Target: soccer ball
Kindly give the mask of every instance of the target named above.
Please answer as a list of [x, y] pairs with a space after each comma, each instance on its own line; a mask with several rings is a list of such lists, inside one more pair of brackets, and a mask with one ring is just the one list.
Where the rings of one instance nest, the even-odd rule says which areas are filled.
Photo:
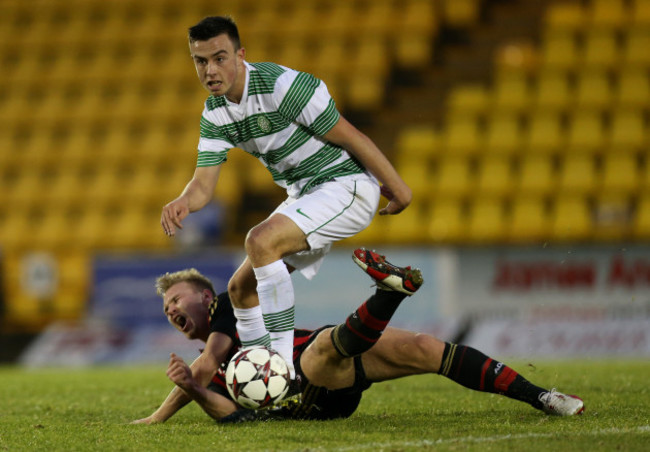
[[244, 408], [255, 409], [269, 406], [281, 400], [288, 392], [290, 381], [290, 373], [286, 363], [279, 353], [269, 348], [262, 346], [245, 347], [234, 355], [227, 367], [225, 377], [227, 388], [234, 401]]

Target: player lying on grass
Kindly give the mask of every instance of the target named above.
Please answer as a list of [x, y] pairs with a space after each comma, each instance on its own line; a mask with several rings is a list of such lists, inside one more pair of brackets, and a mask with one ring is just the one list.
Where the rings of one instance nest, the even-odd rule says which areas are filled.
[[496, 393], [524, 402], [548, 414], [566, 416], [583, 412], [583, 403], [579, 398], [535, 386], [511, 368], [471, 347], [441, 341], [430, 335], [386, 327], [389, 321], [403, 299], [415, 293], [422, 283], [421, 271], [407, 267], [396, 267], [374, 252], [362, 248], [354, 251], [353, 259], [377, 284], [377, 291], [340, 325], [322, 327], [314, 331], [295, 330], [294, 362], [300, 383], [301, 396], [288, 399], [275, 409], [254, 411], [240, 409], [229, 397], [225, 384], [225, 370], [230, 358], [241, 347], [236, 335], [235, 321], [227, 293], [216, 294], [211, 282], [194, 268], [164, 275], [157, 279], [157, 290], [164, 300], [164, 311], [170, 323], [190, 339], [200, 339], [206, 342], [206, 348], [190, 367], [179, 357], [172, 354], [166, 374], [176, 385], [164, 402], [152, 415], [133, 423], [149, 423], [164, 422], [193, 399], [213, 418], [227, 422], [284, 417], [296, 419], [330, 419], [350, 416], [356, 409], [363, 393], [372, 383], [425, 373], [440, 374], [468, 388], [483, 392]]

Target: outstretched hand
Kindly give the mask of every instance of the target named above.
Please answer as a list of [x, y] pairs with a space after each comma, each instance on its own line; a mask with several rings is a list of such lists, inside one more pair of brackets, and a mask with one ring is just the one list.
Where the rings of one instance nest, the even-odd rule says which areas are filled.
[[166, 235], [171, 237], [175, 235], [176, 232], [176, 228], [183, 229], [182, 223], [183, 219], [189, 215], [189, 206], [186, 200], [182, 198], [178, 198], [163, 207], [161, 218], [161, 224]]
[[405, 209], [410, 204], [412, 196], [410, 192], [404, 194], [400, 197], [395, 195], [392, 190], [385, 185], [380, 186], [380, 194], [385, 197], [389, 201], [387, 205], [379, 211], [379, 215], [394, 215], [399, 213]]

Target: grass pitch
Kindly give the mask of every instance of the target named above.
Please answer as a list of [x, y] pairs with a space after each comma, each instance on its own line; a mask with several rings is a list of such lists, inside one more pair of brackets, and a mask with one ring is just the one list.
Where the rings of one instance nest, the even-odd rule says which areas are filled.
[[164, 375], [165, 365], [159, 367], [25, 370], [17, 367], [0, 367], [0, 451], [69, 451], [73, 450], [140, 451], [218, 450], [223, 451], [379, 451], [442, 450], [499, 451], [508, 450], [535, 451], [539, 450], [586, 451], [603, 450], [650, 451], [650, 361], [584, 361], [580, 362], [513, 363], [513, 367], [536, 384], [580, 395], [586, 402], [585, 415], [569, 418], [549, 417], [521, 403], [499, 396], [469, 391], [439, 376], [418, 376], [374, 385], [366, 394], [357, 412], [348, 420], [328, 421], [290, 421], [224, 426], [216, 424], [192, 403], [166, 423], [157, 425], [129, 425], [130, 421], [149, 415], [165, 397], [172, 385]]

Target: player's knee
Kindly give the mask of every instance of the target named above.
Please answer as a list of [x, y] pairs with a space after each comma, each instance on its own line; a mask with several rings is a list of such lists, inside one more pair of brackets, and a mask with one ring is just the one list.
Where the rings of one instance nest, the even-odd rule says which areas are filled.
[[248, 233], [245, 240], [245, 251], [254, 264], [258, 259], [265, 259], [270, 255], [275, 253], [275, 244], [273, 238], [269, 234], [263, 223], [251, 229]]
[[322, 359], [331, 360], [335, 360], [337, 361], [343, 359], [343, 358], [337, 351], [333, 344], [331, 337], [331, 332], [332, 328], [328, 328], [319, 334], [314, 342], [314, 353]]
[[444, 352], [444, 343], [433, 336], [426, 334], [416, 334], [413, 339], [412, 350], [412, 361], [422, 366], [422, 371], [433, 372], [437, 372], [440, 366], [443, 350]]

